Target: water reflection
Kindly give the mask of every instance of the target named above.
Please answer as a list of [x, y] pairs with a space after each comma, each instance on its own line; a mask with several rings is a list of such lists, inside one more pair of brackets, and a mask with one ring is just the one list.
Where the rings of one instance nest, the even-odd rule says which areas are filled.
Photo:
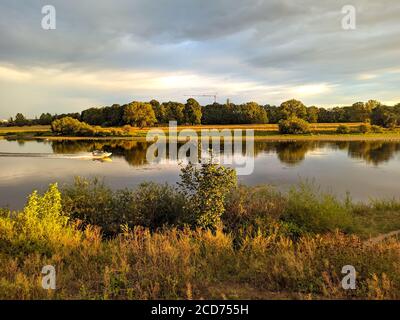
[[[0, 140], [0, 207], [8, 205], [12, 208], [21, 208], [28, 194], [33, 190], [45, 191], [49, 183], [59, 182], [60, 185], [72, 182], [75, 176], [94, 177], [104, 178], [107, 184], [114, 189], [133, 187], [145, 181], [175, 184], [179, 179], [180, 167], [176, 161], [164, 162], [157, 164], [147, 164], [146, 155], [150, 143], [127, 140], [72, 140], [50, 141], [41, 140], [17, 141]], [[400, 175], [400, 142], [370, 141], [333, 142], [325, 141], [275, 141], [263, 142], [255, 141], [254, 146], [254, 170], [251, 174], [239, 176], [239, 182], [250, 185], [271, 184], [285, 191], [301, 179], [314, 180], [322, 188], [344, 197], [348, 190], [354, 199], [363, 201], [373, 197], [384, 198], [399, 197]], [[112, 162], [105, 162], [77, 160], [79, 153], [87, 153], [97, 149], [113, 152]], [[245, 142], [241, 151], [234, 154], [235, 159], [246, 159]], [[32, 154], [44, 154], [44, 157], [24, 157], [11, 154]]]
[[[304, 161], [307, 154], [319, 149], [340, 150], [347, 150], [347, 153], [350, 158], [363, 160], [368, 164], [378, 166], [383, 163], [390, 161], [400, 150], [400, 143], [395, 142], [373, 141], [336, 141], [332, 142], [326, 141], [285, 141], [281, 142], [254, 142], [254, 152], [255, 158], [261, 154], [276, 154], [280, 162], [288, 166], [294, 166], [298, 165]], [[53, 152], [59, 154], [69, 154], [86, 152], [90, 152], [94, 150], [104, 150], [112, 152], [114, 156], [121, 157], [125, 159], [130, 165], [135, 166], [146, 164], [146, 152], [151, 143], [126, 140], [103, 140], [99, 141], [85, 140], [66, 140], [62, 141], [50, 141]], [[244, 144], [242, 150], [242, 156], [246, 155]]]

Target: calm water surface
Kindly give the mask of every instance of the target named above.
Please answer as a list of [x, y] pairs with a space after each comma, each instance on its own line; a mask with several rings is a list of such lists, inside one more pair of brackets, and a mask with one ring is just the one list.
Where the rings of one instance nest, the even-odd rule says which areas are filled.
[[[116, 141], [14, 141], [0, 140], [0, 207], [8, 206], [14, 209], [21, 208], [25, 202], [27, 195], [35, 189], [41, 191], [45, 190], [49, 183], [57, 182], [61, 184], [71, 182], [74, 176], [103, 177], [106, 183], [113, 188], [132, 187], [144, 181], [175, 183], [179, 178], [179, 163], [159, 164], [147, 164], [146, 159], [146, 150], [150, 144], [124, 140]], [[274, 185], [283, 190], [303, 179], [312, 180], [323, 189], [343, 197], [348, 190], [354, 199], [363, 201], [372, 198], [387, 198], [400, 197], [400, 142], [373, 142], [369, 141], [359, 142], [335, 142], [301, 141], [299, 142], [255, 142], [255, 169], [251, 175], [238, 177], [242, 183], [253, 185], [266, 183]], [[96, 149], [101, 149], [113, 152], [112, 162], [103, 162], [76, 158], [77, 154], [87, 153]], [[26, 157], [28, 153], [43, 154], [36, 157]], [[4, 153], [15, 153], [11, 157]]]

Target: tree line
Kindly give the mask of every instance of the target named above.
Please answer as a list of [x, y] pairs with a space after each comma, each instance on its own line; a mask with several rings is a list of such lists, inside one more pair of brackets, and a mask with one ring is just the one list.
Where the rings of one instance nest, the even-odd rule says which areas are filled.
[[370, 100], [366, 102], [357, 102], [350, 106], [336, 107], [331, 109], [313, 106], [306, 107], [301, 101], [293, 99], [283, 102], [280, 106], [268, 105], [262, 106], [255, 102], [250, 102], [242, 104], [227, 103], [223, 104], [215, 103], [202, 106], [194, 99], [190, 97], [185, 104], [171, 101], [161, 103], [155, 99], [148, 102], [140, 102], [136, 101], [122, 105], [116, 104], [104, 107], [94, 107], [84, 110], [80, 113], [74, 113], [55, 115], [48, 113], [41, 114], [39, 118], [29, 119], [20, 113], [3, 125], [14, 126], [37, 125], [49, 125], [55, 120], [68, 117], [81, 121], [94, 126], [111, 127], [128, 125], [142, 127], [166, 124], [170, 121], [176, 121], [178, 125], [221, 124], [256, 124], [279, 123], [283, 120], [300, 119], [310, 123], [333, 123], [366, 122], [388, 128], [395, 127], [400, 124], [400, 103], [393, 106], [386, 106], [375, 100]]

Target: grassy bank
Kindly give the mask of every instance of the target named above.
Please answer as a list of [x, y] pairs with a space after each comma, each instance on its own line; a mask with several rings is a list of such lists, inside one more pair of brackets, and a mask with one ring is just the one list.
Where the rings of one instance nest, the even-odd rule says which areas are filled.
[[[202, 130], [209, 130], [213, 129], [222, 130], [226, 129], [231, 130], [237, 129], [242, 130], [250, 129], [254, 130], [254, 140], [259, 141], [286, 140], [284, 141], [297, 140], [351, 141], [370, 140], [377, 140], [400, 141], [400, 131], [394, 130], [385, 130], [381, 133], [368, 133], [364, 134], [355, 132], [349, 134], [340, 134], [336, 133], [336, 129], [343, 124], [337, 123], [333, 123], [326, 124], [320, 123], [318, 124], [311, 124], [311, 133], [300, 135], [280, 134], [278, 130], [278, 125], [274, 124], [254, 125], [212, 125], [190, 126], [178, 126], [177, 133], [185, 129], [189, 129], [193, 130], [200, 135]], [[144, 141], [149, 130], [155, 128], [145, 128], [141, 129], [130, 126], [127, 136], [90, 137], [70, 136], [57, 136], [53, 135], [49, 126], [33, 126], [31, 127], [0, 127], [0, 137], [26, 139], [72, 140], [93, 140], [106, 140], [115, 139]], [[361, 123], [347, 123], [346, 126], [355, 131]], [[161, 126], [156, 128], [164, 131], [167, 137], [170, 128]], [[109, 130], [120, 130], [121, 128], [109, 128]]]
[[[281, 193], [267, 185], [255, 187], [234, 186], [229, 190], [220, 188], [227, 185], [227, 173], [211, 166], [209, 170], [193, 176], [191, 171], [181, 177], [183, 185], [190, 186], [191, 193], [186, 193], [183, 187], [153, 184], [144, 184], [133, 190], [112, 191], [100, 181], [79, 179], [72, 185], [65, 186], [59, 190], [56, 185], [51, 186], [45, 195], [32, 194], [24, 210], [18, 213], [0, 209], [0, 299], [251, 299], [359, 299], [400, 299], [400, 242], [395, 237], [376, 242], [366, 242], [370, 237], [400, 229], [400, 201], [372, 201], [368, 204], [353, 203], [350, 198], [340, 200], [307, 184], [296, 185], [287, 193]], [[54, 265], [57, 272], [57, 290], [44, 290], [41, 286], [41, 270], [44, 265]], [[343, 265], [353, 265], [357, 272], [357, 290], [344, 290], [341, 286]], [[218, 218], [212, 228], [201, 227], [193, 218], [194, 212], [204, 219], [216, 214]]]

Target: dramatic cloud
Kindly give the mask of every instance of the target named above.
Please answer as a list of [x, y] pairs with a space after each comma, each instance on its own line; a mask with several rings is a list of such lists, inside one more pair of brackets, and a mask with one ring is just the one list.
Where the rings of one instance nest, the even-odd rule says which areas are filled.
[[[371, 0], [333, 1], [242, 0], [130, 0], [108, 1], [93, 0], [71, 1], [51, 0], [57, 12], [57, 30], [46, 31], [41, 28], [42, 8], [49, 1], [17, 1], [5, 0], [0, 3], [0, 118], [10, 117], [18, 110], [32, 116], [48, 111], [54, 113], [78, 111], [87, 107], [151, 99], [184, 101], [185, 94], [218, 92], [218, 98], [221, 102], [228, 98], [235, 102], [254, 100], [260, 103], [278, 104], [283, 100], [296, 97], [308, 104], [328, 106], [348, 104], [358, 100], [377, 99], [387, 103], [400, 102], [398, 87], [400, 79], [400, 3], [396, 0], [375, 1]], [[357, 9], [357, 30], [343, 30], [341, 8], [349, 3]]]

